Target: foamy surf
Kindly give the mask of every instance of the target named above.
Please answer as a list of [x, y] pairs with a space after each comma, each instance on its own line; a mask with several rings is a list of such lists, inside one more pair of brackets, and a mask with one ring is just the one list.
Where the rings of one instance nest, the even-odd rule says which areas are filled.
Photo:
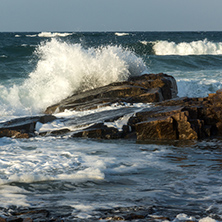
[[[70, 110], [66, 110], [63, 112], [53, 114], [59, 119], [57, 119], [49, 123], [44, 124], [37, 122], [35, 130], [36, 134], [46, 133], [50, 134], [51, 132], [59, 130], [68, 129], [73, 132], [81, 130], [88, 127], [93, 124], [103, 122], [108, 119], [113, 117], [113, 112], [117, 113], [116, 111], [123, 113], [123, 116], [117, 119], [113, 122], [105, 122], [105, 125], [109, 127], [113, 127], [121, 131], [123, 130], [123, 126], [126, 125], [130, 117], [134, 115], [135, 112], [138, 112], [145, 108], [149, 108], [153, 105], [149, 103], [136, 103], [132, 104], [128, 103], [124, 103], [120, 104], [116, 103], [109, 106], [103, 107], [99, 107], [96, 109], [81, 111]], [[121, 110], [125, 109], [125, 113]], [[95, 114], [96, 118], [92, 118]], [[99, 114], [99, 119], [98, 117]]]

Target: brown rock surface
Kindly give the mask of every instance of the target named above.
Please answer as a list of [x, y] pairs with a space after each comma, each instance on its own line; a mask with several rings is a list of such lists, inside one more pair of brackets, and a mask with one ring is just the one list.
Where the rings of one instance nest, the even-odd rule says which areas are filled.
[[202, 139], [213, 136], [218, 136], [222, 135], [222, 90], [220, 90], [213, 94], [211, 94], [205, 98], [182, 98], [159, 103], [154, 108], [149, 110], [137, 113], [135, 117], [130, 120], [132, 127], [136, 128], [137, 140], [162, 139], [193, 140]]
[[65, 109], [80, 110], [94, 109], [100, 106], [109, 105], [116, 102], [129, 102], [133, 103], [138, 102], [159, 102], [167, 99], [171, 99], [176, 97], [177, 93], [177, 85], [175, 80], [173, 77], [166, 74], [161, 73], [159, 74], [147, 74], [140, 76], [132, 77], [127, 81], [123, 82], [113, 83], [109, 85], [84, 92], [79, 94], [75, 94], [63, 100], [59, 103], [51, 106], [46, 109], [45, 113], [50, 114], [54, 113], [56, 111], [61, 112], [65, 110]]

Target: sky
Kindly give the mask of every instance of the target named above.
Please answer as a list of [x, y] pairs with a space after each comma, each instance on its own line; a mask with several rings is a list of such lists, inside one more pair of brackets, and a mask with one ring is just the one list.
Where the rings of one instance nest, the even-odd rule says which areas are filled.
[[46, 31], [59, 31], [63, 32], [68, 31], [222, 31], [222, 0], [0, 0], [0, 32], [9, 31], [19, 32], [26, 31], [37, 31], [41, 32]]

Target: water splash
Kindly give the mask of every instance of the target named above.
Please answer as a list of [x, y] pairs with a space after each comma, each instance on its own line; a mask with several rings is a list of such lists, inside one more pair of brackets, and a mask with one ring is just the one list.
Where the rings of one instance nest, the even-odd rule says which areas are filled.
[[142, 59], [136, 56], [133, 52], [118, 46], [110, 46], [95, 48], [83, 48], [81, 44], [72, 44], [60, 41], [54, 38], [49, 41], [43, 42], [36, 49], [35, 53], [38, 57], [38, 62], [35, 70], [29, 74], [29, 77], [20, 85], [15, 85], [8, 89], [3, 86], [0, 90], [2, 90], [0, 103], [6, 104], [16, 112], [25, 110], [34, 113], [42, 111], [48, 106], [57, 102], [58, 102], [73, 93], [84, 91], [109, 84], [113, 82], [126, 80], [131, 75], [139, 75], [147, 68]]

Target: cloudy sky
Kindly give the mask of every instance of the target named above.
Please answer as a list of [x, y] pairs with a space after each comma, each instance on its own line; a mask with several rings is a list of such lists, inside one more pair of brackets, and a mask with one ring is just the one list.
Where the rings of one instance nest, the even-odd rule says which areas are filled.
[[222, 0], [0, 0], [0, 32], [7, 31], [222, 31]]

